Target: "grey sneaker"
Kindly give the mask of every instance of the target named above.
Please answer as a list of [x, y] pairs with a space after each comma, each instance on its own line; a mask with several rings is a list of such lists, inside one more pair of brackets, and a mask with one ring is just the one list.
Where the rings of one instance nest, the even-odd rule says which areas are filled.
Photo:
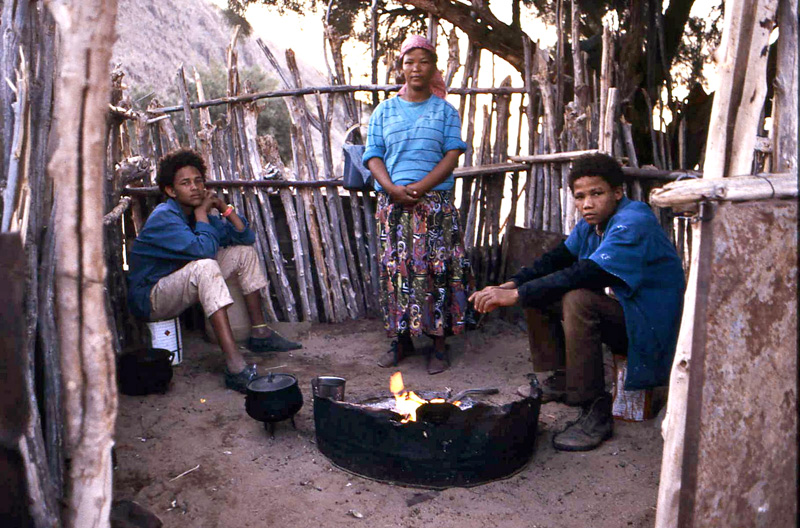
[[583, 409], [579, 418], [575, 421], [570, 423], [564, 430], [553, 437], [553, 445], [556, 450], [567, 451], [586, 451], [595, 449], [604, 441], [611, 437], [613, 432], [612, 399], [610, 394], [606, 393], [591, 402], [589, 406]]
[[254, 353], [279, 352], [289, 351], [302, 348], [301, 344], [287, 340], [276, 332], [274, 331], [267, 337], [263, 338], [249, 337], [247, 348]]
[[255, 363], [245, 367], [240, 373], [230, 373], [226, 367], [224, 374], [225, 384], [227, 388], [246, 394], [247, 386], [249, 382], [258, 377]]

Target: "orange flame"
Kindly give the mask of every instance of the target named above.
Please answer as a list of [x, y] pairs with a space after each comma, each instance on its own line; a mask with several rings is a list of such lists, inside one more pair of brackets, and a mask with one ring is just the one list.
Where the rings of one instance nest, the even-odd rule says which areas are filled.
[[406, 391], [404, 385], [401, 372], [398, 371], [391, 376], [390, 381], [390, 389], [395, 397], [395, 411], [399, 414], [405, 417], [400, 423], [406, 423], [409, 421], [416, 421], [416, 409], [420, 406], [428, 401], [420, 397], [412, 391]]
[[[426, 403], [445, 403], [448, 401], [444, 398], [434, 398], [430, 400], [425, 400], [412, 391], [405, 390], [402, 374], [398, 371], [391, 376], [390, 381], [390, 391], [395, 395], [395, 412], [405, 417], [400, 422], [405, 423], [417, 420], [416, 413], [419, 406]], [[462, 404], [460, 400], [452, 403], [460, 408]]]

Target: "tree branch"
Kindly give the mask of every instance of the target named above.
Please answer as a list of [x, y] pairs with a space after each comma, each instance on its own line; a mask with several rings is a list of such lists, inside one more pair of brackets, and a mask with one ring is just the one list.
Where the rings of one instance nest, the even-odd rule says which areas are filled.
[[488, 7], [488, 2], [474, 0], [471, 7], [465, 4], [455, 2], [451, 0], [401, 0], [403, 4], [411, 5], [448, 21], [460, 28], [474, 41], [478, 42], [486, 49], [508, 62], [520, 72], [524, 71], [524, 58], [519, 44], [524, 34], [520, 29], [508, 25], [497, 19]]

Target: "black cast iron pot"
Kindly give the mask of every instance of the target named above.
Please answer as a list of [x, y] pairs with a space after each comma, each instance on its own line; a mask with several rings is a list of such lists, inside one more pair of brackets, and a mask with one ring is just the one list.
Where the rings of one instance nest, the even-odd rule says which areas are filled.
[[173, 374], [171, 362], [173, 353], [168, 350], [155, 348], [142, 348], [126, 352], [120, 355], [117, 366], [117, 374], [120, 390], [123, 394], [136, 396], [157, 393], [164, 393], [168, 390]]
[[266, 428], [271, 431], [270, 424], [292, 418], [302, 408], [303, 398], [296, 378], [290, 374], [276, 373], [271, 373], [266, 376], [257, 378], [248, 383], [246, 398], [246, 411], [249, 416], [256, 420], [264, 422]]

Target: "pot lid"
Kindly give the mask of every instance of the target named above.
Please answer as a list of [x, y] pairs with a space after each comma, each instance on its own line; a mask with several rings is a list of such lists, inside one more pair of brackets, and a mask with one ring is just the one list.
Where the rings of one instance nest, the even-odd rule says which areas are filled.
[[289, 374], [277, 373], [271, 373], [266, 376], [260, 377], [253, 380], [248, 383], [247, 388], [249, 390], [260, 392], [270, 392], [280, 390], [294, 385], [298, 382], [295, 377]]

